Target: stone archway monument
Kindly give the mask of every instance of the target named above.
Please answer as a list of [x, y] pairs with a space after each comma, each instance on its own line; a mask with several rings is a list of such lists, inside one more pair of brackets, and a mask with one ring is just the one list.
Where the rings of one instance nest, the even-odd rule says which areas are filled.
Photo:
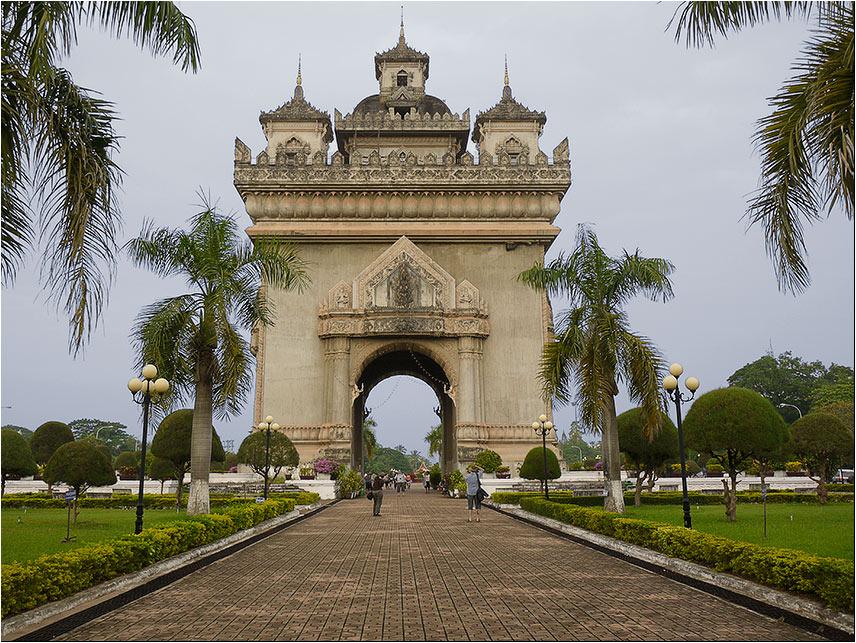
[[[479, 450], [493, 449], [513, 468], [539, 440], [530, 427], [533, 420], [546, 411], [537, 376], [542, 347], [553, 329], [548, 298], [517, 282], [516, 276], [542, 258], [560, 230], [552, 225], [570, 181], [567, 138], [556, 147], [551, 160], [538, 147], [546, 116], [523, 106], [513, 98], [507, 74], [499, 103], [476, 117], [472, 132], [479, 159], [467, 152], [470, 113], [453, 114], [443, 101], [425, 92], [430, 57], [407, 46], [402, 28], [397, 46], [374, 57], [379, 93], [365, 98], [346, 116], [335, 110], [334, 120], [305, 100], [300, 72], [292, 100], [259, 116], [268, 146], [254, 157], [246, 145], [236, 138], [234, 183], [254, 224], [247, 232], [253, 240], [270, 237], [296, 243], [309, 268], [312, 284], [304, 293], [268, 292], [276, 307], [276, 326], [254, 330], [252, 344], [258, 363], [254, 423], [271, 414], [298, 448], [302, 463], [332, 457], [358, 468], [363, 464], [362, 426], [365, 402], [373, 386], [391, 375], [408, 374], [424, 380], [437, 394], [444, 433], [443, 469], [448, 470], [473, 460]], [[337, 150], [328, 154], [335, 135]]]

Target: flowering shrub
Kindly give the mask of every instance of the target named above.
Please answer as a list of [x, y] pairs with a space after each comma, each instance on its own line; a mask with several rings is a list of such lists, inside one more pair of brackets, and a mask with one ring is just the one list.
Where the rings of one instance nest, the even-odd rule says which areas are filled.
[[314, 471], [319, 474], [329, 474], [332, 479], [336, 479], [342, 467], [342, 465], [339, 461], [323, 459], [315, 462]]
[[602, 470], [603, 467], [603, 463], [599, 461], [595, 463], [595, 470], [599, 471]]
[[231, 473], [236, 473], [238, 472], [238, 468], [237, 466], [233, 466], [229, 468], [228, 472]]
[[803, 471], [803, 463], [798, 461], [792, 461], [786, 463], [785, 468], [787, 472], [793, 472], [791, 473]]

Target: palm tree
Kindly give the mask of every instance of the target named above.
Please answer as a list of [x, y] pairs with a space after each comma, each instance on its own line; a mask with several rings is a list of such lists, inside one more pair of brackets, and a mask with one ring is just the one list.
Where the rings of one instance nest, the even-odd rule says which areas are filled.
[[562, 255], [545, 267], [536, 265], [518, 276], [519, 280], [548, 294], [568, 297], [572, 307], [561, 314], [553, 341], [545, 345], [541, 362], [540, 378], [543, 384], [545, 398], [564, 404], [570, 401], [572, 386], [577, 390], [576, 399], [582, 424], [602, 434], [604, 466], [609, 482], [604, 509], [624, 513], [624, 504], [620, 478], [620, 457], [615, 400], [620, 382], [624, 383], [632, 400], [641, 406], [647, 432], [652, 434], [659, 429], [661, 406], [659, 374], [665, 365], [657, 349], [649, 339], [630, 332], [623, 306], [633, 297], [642, 294], [654, 301], [661, 297], [665, 301], [672, 297], [672, 287], [668, 277], [673, 271], [673, 265], [665, 259], [642, 257], [638, 251], [615, 258], [609, 257], [599, 245], [596, 235], [586, 225], [579, 225], [575, 249], [568, 257]]
[[429, 445], [429, 449], [428, 451], [429, 457], [439, 456], [442, 452], [443, 430], [442, 425], [437, 425], [430, 430], [426, 435], [424, 439]]
[[161, 277], [183, 275], [193, 290], [189, 293], [164, 299], [145, 307], [137, 318], [132, 335], [140, 356], [138, 364], [153, 363], [170, 382], [173, 399], [182, 399], [191, 393], [195, 396], [191, 452], [191, 481], [187, 510], [189, 514], [207, 513], [209, 509], [208, 477], [214, 409], [223, 418], [239, 412], [251, 387], [251, 355], [248, 344], [237, 328], [249, 329], [255, 324], [273, 324], [274, 310], [266, 295], [267, 288], [302, 289], [308, 282], [305, 265], [293, 246], [283, 245], [273, 240], [261, 240], [254, 243], [240, 239], [237, 223], [204, 202], [202, 211], [189, 220], [190, 230], [154, 229], [150, 223], [146, 224], [140, 236], [127, 244], [133, 263], [150, 269]]
[[761, 186], [751, 200], [746, 215], [750, 225], [759, 224], [764, 229], [766, 249], [772, 260], [780, 289], [795, 293], [803, 291], [810, 283], [802, 225], [820, 220], [823, 209], [829, 214], [836, 205], [842, 206], [847, 219], [852, 220], [854, 204], [854, 6], [852, 2], [682, 2], [669, 25], [677, 18], [676, 41], [684, 34], [687, 46], [713, 46], [716, 32], [724, 37], [744, 27], [766, 22], [772, 18], [816, 15], [817, 25], [794, 66], [795, 76], [787, 80], [778, 94], [769, 100], [775, 111], [758, 121], [754, 139], [762, 160]]
[[0, 226], [3, 285], [11, 285], [28, 252], [39, 240], [42, 244], [42, 275], [49, 294], [69, 315], [71, 351], [75, 354], [82, 348], [105, 307], [117, 252], [114, 239], [122, 223], [115, 194], [123, 173], [110, 157], [118, 148], [118, 137], [113, 130], [113, 105], [75, 84], [68, 71], [57, 66], [60, 57], [69, 54], [76, 42], [78, 25], [96, 25], [118, 37], [126, 37], [157, 55], [169, 55], [184, 70], [197, 71], [199, 54], [194, 24], [170, 2], [2, 2], [2, 218]]

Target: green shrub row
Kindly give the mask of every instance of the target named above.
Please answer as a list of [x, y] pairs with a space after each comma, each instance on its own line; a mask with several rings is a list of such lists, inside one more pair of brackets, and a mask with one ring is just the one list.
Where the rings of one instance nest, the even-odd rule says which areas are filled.
[[547, 501], [542, 498], [525, 497], [520, 499], [521, 509], [663, 553], [667, 555], [714, 568], [718, 572], [730, 573], [787, 591], [813, 595], [824, 600], [833, 608], [853, 610], [854, 600], [854, 561], [823, 557], [794, 550], [761, 546], [706, 534], [682, 527], [622, 517], [618, 514], [571, 505]]
[[195, 516], [145, 529], [141, 533], [81, 547], [71, 551], [41, 556], [32, 562], [4, 564], [0, 573], [2, 617], [7, 617], [68, 596], [120, 575], [130, 573], [193, 548], [210, 543], [274, 517], [292, 511], [295, 506], [295, 499], [269, 499], [265, 504], [245, 503], [225, 508], [219, 512]]
[[[799, 494], [791, 492], [768, 491], [766, 501], [770, 504], [819, 503], [817, 494]], [[603, 496], [591, 496], [573, 497], [570, 492], [550, 492], [550, 500], [559, 503], [590, 507], [603, 505]], [[642, 493], [641, 498], [642, 505], [682, 505], [682, 493], [669, 491], [665, 492]], [[520, 504], [521, 499], [532, 497], [544, 497], [540, 492], [503, 492], [491, 494], [492, 501], [501, 504]], [[722, 495], [703, 494], [699, 492], [687, 492], [690, 503], [696, 505], [722, 505], [724, 500]], [[763, 499], [760, 491], [737, 492], [738, 503], [762, 503]], [[827, 496], [828, 502], [854, 502], [854, 493], [838, 493]], [[633, 505], [635, 501], [633, 493], [625, 494], [625, 504]]]
[[[55, 499], [44, 494], [15, 494], [8, 496], [3, 496], [1, 506], [5, 508], [63, 508], [67, 505], [62, 498]], [[91, 498], [81, 497], [77, 504], [81, 508], [111, 508], [120, 509], [136, 507], [138, 495], [117, 494], [110, 498]], [[154, 495], [144, 494], [143, 499], [143, 505], [145, 509], [171, 509], [175, 507], [175, 495]], [[287, 493], [269, 494], [269, 498], [276, 499], [294, 499], [298, 505], [310, 505], [319, 502], [319, 494], [306, 492], [285, 492]], [[226, 507], [234, 503], [249, 502], [254, 502], [254, 498], [237, 498], [232, 494], [210, 494], [210, 507], [215, 508]], [[186, 494], [182, 499], [182, 507], [186, 507], [187, 499]]]
[[854, 484], [830, 484], [826, 486], [829, 492], [847, 492], [854, 493]]

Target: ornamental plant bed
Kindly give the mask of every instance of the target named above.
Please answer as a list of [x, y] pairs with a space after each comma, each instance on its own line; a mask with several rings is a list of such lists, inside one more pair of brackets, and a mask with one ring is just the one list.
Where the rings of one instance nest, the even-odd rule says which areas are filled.
[[678, 526], [629, 518], [602, 510], [547, 501], [542, 498], [524, 497], [520, 499], [521, 509], [657, 551], [667, 555], [714, 568], [719, 572], [730, 573], [783, 590], [811, 595], [821, 599], [834, 608], [852, 611], [854, 602], [854, 564], [852, 560], [822, 557], [790, 549], [761, 546], [708, 534]]
[[804, 471], [786, 471], [786, 476], [789, 477], [806, 477], [807, 473]]
[[0, 600], [3, 618], [26, 611], [45, 603], [66, 597], [115, 577], [139, 570], [154, 563], [191, 549], [213, 542], [277, 516], [292, 511], [296, 503], [293, 499], [269, 500], [262, 504], [246, 503], [226, 509], [222, 512], [189, 517], [143, 530], [141, 534], [129, 534], [118, 538], [84, 546], [71, 551], [43, 556], [32, 562], [6, 564], [2, 565], [2, 594]]

